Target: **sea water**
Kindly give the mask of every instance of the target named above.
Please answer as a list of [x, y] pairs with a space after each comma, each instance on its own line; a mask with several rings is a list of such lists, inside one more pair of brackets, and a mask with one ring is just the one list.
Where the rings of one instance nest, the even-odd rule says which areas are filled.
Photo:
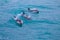
[[[60, 40], [60, 1], [58, 0], [0, 0], [0, 40]], [[23, 11], [25, 11], [25, 13], [31, 16], [31, 20], [27, 20], [26, 18], [21, 18], [21, 21], [22, 19], [24, 23], [23, 23], [22, 27], [17, 24], [16, 23], [14, 19], [13, 20], [13, 16], [15, 16]], [[32, 13], [27, 11], [27, 8], [37, 8], [39, 10], [39, 14]]]

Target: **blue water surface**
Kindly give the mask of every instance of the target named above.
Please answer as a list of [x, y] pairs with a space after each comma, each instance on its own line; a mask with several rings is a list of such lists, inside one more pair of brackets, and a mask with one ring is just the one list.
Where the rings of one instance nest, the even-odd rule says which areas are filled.
[[[0, 0], [0, 40], [60, 40], [60, 0]], [[24, 18], [22, 19], [24, 22], [22, 26], [22, 27], [17, 24], [16, 23], [13, 19], [13, 15], [14, 16], [18, 14], [22, 12], [20, 11], [24, 11], [23, 10], [29, 15], [31, 16], [32, 20], [28, 20]], [[36, 8], [41, 12], [39, 14], [35, 14], [28, 12], [27, 13], [27, 8], [30, 8], [28, 7], [32, 8]]]

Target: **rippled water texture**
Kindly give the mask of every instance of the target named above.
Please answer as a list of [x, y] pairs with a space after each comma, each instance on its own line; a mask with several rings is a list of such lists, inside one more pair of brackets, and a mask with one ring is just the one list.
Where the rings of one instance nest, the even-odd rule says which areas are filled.
[[[60, 40], [60, 0], [0, 0], [0, 40]], [[23, 9], [27, 14], [31, 15], [32, 20], [28, 20], [23, 18], [22, 20], [24, 21], [24, 25], [23, 23], [22, 27], [17, 24], [16, 23], [13, 19], [13, 16], [19, 14]], [[29, 7], [32, 8], [36, 8], [41, 12], [38, 14], [32, 14], [34, 13], [27, 12], [27, 8]]]

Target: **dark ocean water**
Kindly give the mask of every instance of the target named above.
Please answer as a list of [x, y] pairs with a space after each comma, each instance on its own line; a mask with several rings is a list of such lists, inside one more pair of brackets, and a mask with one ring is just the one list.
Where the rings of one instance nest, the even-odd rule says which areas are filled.
[[[0, 40], [60, 40], [60, 1], [58, 0], [29, 0], [31, 1], [27, 0], [0, 0]], [[19, 14], [23, 9], [27, 14], [31, 15], [32, 20], [28, 20], [23, 18], [22, 20], [24, 21], [24, 25], [23, 23], [22, 27], [17, 24], [16, 23], [13, 19], [13, 16]], [[39, 8], [37, 9], [41, 12], [39, 14], [35, 14], [28, 12], [27, 13], [27, 9], [28, 7], [33, 8]]]

